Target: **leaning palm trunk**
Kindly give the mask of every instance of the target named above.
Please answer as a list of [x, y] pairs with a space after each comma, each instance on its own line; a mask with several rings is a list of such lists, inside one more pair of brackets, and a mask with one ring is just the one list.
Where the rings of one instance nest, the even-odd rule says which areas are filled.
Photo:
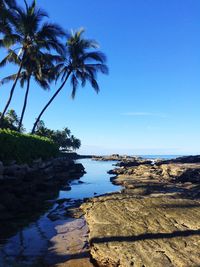
[[30, 75], [27, 81], [27, 87], [24, 100], [24, 104], [23, 106], [21, 115], [18, 127], [18, 131], [20, 132], [22, 125], [22, 123], [24, 115], [26, 108], [28, 96], [30, 87]]
[[15, 79], [12, 87], [10, 93], [9, 98], [5, 107], [1, 115], [0, 120], [0, 127], [2, 123], [5, 115], [12, 99], [13, 95], [18, 79], [19, 79], [23, 64], [21, 62], [20, 67], [18, 71], [17, 75]]
[[34, 124], [33, 128], [31, 132], [31, 134], [34, 134], [36, 127], [41, 117], [45, 111], [55, 98], [62, 89], [67, 81], [71, 73], [71, 71], [69, 71], [64, 81], [58, 89], [51, 98], [42, 110], [36, 120]]

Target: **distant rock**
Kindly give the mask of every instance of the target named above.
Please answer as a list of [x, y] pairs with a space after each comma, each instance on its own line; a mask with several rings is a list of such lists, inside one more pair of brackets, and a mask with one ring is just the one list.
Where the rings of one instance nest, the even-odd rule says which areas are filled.
[[184, 163], [182, 164], [187, 163], [200, 163], [200, 155], [195, 155], [197, 156], [184, 156], [173, 159], [167, 160], [159, 160], [159, 159], [155, 161], [155, 164], [158, 165], [173, 163]]
[[103, 156], [94, 156], [93, 155], [92, 160], [101, 161], [133, 161], [141, 159], [140, 157], [132, 156], [123, 155], [115, 154], [111, 154], [113, 155]]

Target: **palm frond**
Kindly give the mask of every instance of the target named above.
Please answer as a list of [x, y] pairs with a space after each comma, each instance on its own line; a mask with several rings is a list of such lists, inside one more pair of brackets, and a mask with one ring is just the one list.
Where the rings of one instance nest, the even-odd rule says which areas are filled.
[[105, 63], [106, 61], [106, 57], [104, 53], [97, 51], [93, 52], [89, 52], [84, 54], [83, 56], [83, 60], [89, 60], [93, 61], [93, 60], [98, 62]]
[[0, 80], [0, 85], [4, 85], [4, 84], [9, 82], [15, 80], [17, 76], [17, 74], [12, 74], [14, 75], [10, 75]]
[[109, 74], [109, 70], [107, 66], [108, 65], [102, 64], [86, 64], [85, 67], [87, 69], [92, 69], [96, 71], [97, 72], [99, 71], [104, 74]]

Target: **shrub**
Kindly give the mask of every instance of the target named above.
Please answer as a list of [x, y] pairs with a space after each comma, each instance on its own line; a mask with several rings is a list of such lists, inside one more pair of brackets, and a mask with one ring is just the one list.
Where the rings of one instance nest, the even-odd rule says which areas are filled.
[[34, 135], [18, 133], [18, 132], [7, 129], [0, 129], [0, 160], [4, 162], [8, 162], [15, 159], [19, 163], [25, 163], [23, 162], [29, 163], [35, 159], [42, 158], [43, 160], [51, 158], [56, 156], [59, 152], [58, 146], [51, 140], [49, 138], [36, 136]]

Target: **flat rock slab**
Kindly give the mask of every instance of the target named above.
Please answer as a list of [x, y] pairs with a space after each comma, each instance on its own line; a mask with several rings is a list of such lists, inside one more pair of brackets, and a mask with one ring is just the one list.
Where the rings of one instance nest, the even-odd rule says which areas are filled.
[[101, 267], [128, 267], [132, 266], [137, 267], [200, 267], [200, 201], [196, 200], [181, 199], [166, 197], [147, 197], [139, 198], [131, 196], [127, 194], [113, 194], [113, 195], [95, 198], [89, 202], [82, 205], [90, 231], [91, 255]]
[[90, 260], [89, 248], [87, 240], [88, 234], [88, 230], [87, 225], [84, 218], [74, 220], [70, 221], [56, 227], [57, 234], [50, 240], [52, 244], [51, 249], [50, 247], [49, 252], [46, 256], [46, 260], [47, 266], [56, 267], [94, 267]]

